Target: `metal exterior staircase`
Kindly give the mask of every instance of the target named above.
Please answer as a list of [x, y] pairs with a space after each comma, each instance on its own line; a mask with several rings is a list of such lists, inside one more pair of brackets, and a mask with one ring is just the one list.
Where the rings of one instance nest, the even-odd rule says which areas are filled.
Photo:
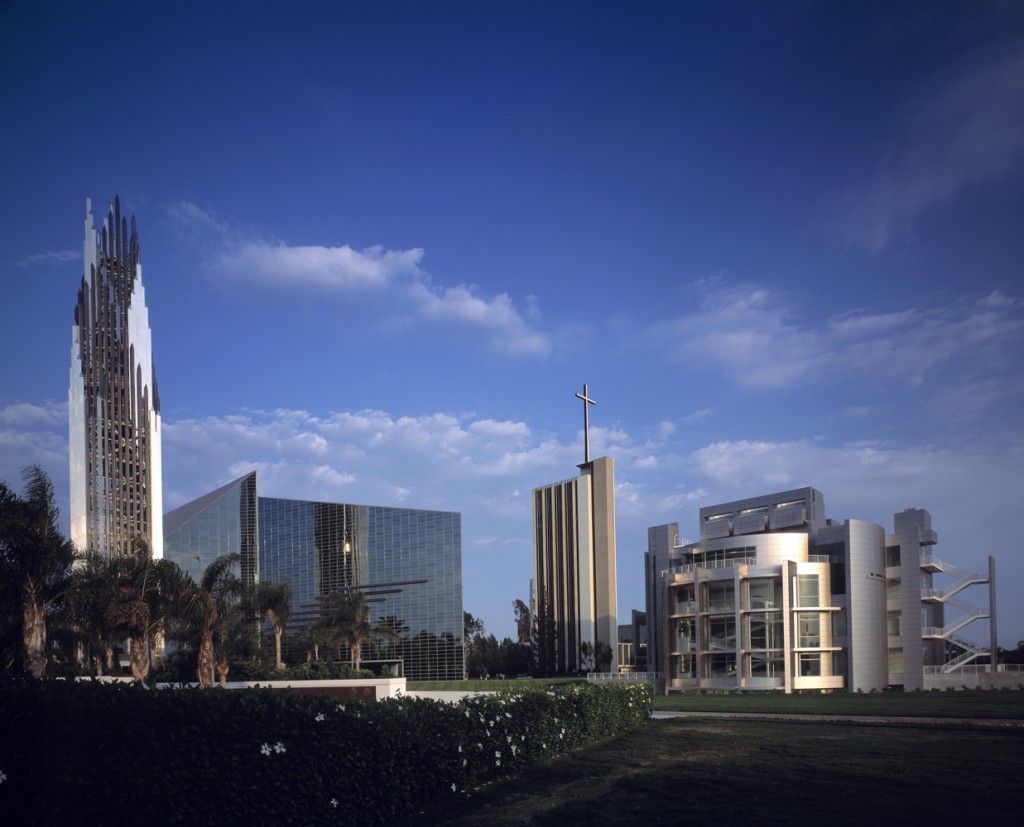
[[941, 572], [954, 578], [953, 584], [944, 589], [922, 589], [921, 598], [923, 602], [942, 603], [959, 610], [963, 613], [943, 627], [927, 627], [921, 630], [923, 638], [942, 639], [960, 648], [964, 651], [942, 665], [942, 672], [949, 673], [977, 658], [990, 654], [990, 647], [978, 644], [956, 635], [958, 631], [976, 620], [991, 618], [990, 609], [977, 608], [953, 599], [955, 595], [970, 586], [989, 583], [988, 575], [964, 570], [936, 557], [929, 551], [921, 551], [921, 569], [931, 572]]

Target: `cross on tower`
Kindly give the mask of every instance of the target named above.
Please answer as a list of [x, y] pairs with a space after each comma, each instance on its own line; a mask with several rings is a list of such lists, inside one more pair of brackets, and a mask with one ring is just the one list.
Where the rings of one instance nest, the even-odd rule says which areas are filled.
[[590, 464], [589, 437], [589, 405], [596, 404], [595, 400], [590, 399], [588, 395], [588, 385], [584, 384], [582, 394], [578, 393], [575, 394], [576, 398], [582, 400], [584, 404], [584, 436], [585, 464]]

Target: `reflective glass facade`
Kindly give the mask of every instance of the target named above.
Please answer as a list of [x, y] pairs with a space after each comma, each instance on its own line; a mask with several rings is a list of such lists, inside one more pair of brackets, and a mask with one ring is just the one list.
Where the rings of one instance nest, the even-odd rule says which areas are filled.
[[411, 680], [460, 680], [464, 677], [461, 542], [461, 515], [457, 513], [257, 497], [255, 472], [167, 515], [166, 556], [191, 571], [202, 569], [223, 553], [241, 552], [255, 579], [289, 583], [292, 588], [292, 610], [283, 647], [284, 661], [294, 664], [305, 657], [305, 649], [295, 639], [316, 619], [320, 602], [329, 593], [357, 588], [368, 596], [372, 625], [386, 625], [400, 635], [400, 641], [379, 640], [379, 649], [364, 645], [363, 660], [403, 661], [404, 676]]
[[220, 556], [238, 553], [241, 558], [241, 574], [244, 582], [251, 584], [256, 581], [258, 574], [257, 501], [256, 476], [254, 472], [165, 515], [164, 557], [178, 564], [199, 583], [206, 568]]

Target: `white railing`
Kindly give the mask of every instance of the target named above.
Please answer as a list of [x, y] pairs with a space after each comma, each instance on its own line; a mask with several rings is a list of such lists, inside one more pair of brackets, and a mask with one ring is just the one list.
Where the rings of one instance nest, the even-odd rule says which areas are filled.
[[676, 569], [671, 569], [672, 573], [681, 573], [690, 572], [700, 569], [712, 569], [729, 568], [741, 565], [756, 565], [756, 557], [748, 557], [725, 560], [716, 560], [697, 563], [686, 564]]
[[663, 673], [659, 672], [627, 672], [623, 673], [587, 673], [587, 681], [594, 683], [619, 683], [642, 682], [654, 682], [663, 679]]
[[935, 556], [929, 552], [921, 552], [920, 559], [920, 564], [922, 568], [933, 566], [937, 568], [941, 571], [958, 579], [977, 579], [981, 582], [987, 582], [987, 576], [973, 572], [969, 572], [945, 561]]
[[1024, 672], [1024, 665], [1018, 664], [997, 664], [994, 670], [991, 664], [971, 664], [959, 666], [947, 672], [945, 670], [945, 666], [924, 666], [924, 674], [979, 674], [996, 672], [997, 673], [1011, 673]]
[[977, 619], [990, 617], [990, 612], [986, 609], [978, 609], [976, 608], [958, 618], [944, 627], [925, 627], [922, 631], [922, 637], [941, 638], [948, 638], [960, 629]]

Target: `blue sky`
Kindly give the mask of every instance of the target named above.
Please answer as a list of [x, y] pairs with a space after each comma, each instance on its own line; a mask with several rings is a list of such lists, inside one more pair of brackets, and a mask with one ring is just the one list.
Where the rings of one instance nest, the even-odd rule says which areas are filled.
[[84, 202], [91, 195], [98, 220], [114, 194], [138, 220], [162, 409], [165, 507], [171, 509], [257, 467], [264, 495], [461, 511], [466, 608], [499, 636], [513, 634], [512, 599], [526, 598], [532, 570], [530, 490], [574, 475], [582, 456], [582, 410], [573, 393], [591, 388], [591, 454], [616, 459], [619, 612], [641, 607], [646, 527], [674, 521], [693, 539], [700, 506], [810, 484], [823, 491], [829, 517], [870, 519], [892, 529], [892, 512], [915, 506], [932, 511], [939, 556], [970, 570], [998, 557], [1000, 644], [1024, 640], [1020, 530], [1024, 482], [1024, 6], [1011, 2], [582, 3], [550, 2], [94, 4], [81, 8], [17, 0], [0, 5], [1, 184], [0, 478], [18, 485], [24, 464], [42, 464], [67, 502], [67, 389], [73, 307], [81, 272]]

